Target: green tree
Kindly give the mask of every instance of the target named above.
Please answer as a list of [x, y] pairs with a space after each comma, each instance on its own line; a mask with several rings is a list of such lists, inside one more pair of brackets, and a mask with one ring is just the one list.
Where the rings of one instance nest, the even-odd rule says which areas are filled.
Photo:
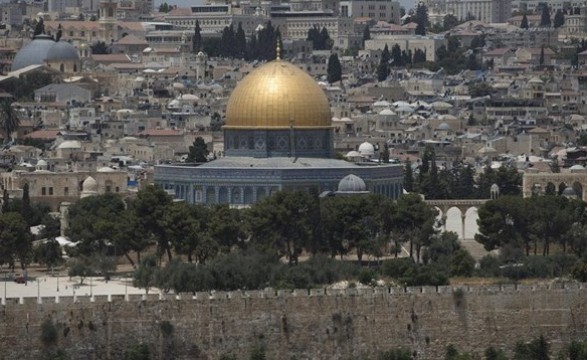
[[526, 14], [524, 14], [521, 21], [520, 28], [524, 29], [528, 29], [529, 27], [528, 19]]
[[14, 212], [0, 213], [0, 263], [4, 263], [8, 264], [10, 268], [14, 268], [16, 261], [20, 262], [21, 269], [25, 270], [27, 266], [30, 262], [32, 257], [32, 236], [25, 220], [21, 214]]
[[555, 14], [553, 24], [554, 28], [558, 28], [564, 25], [565, 21], [565, 17], [564, 14], [561, 9], [558, 9], [556, 13]]
[[145, 289], [145, 294], [148, 294], [150, 288], [156, 284], [157, 260], [155, 256], [146, 256], [140, 263], [137, 269], [134, 273], [133, 278], [133, 286]]
[[331, 84], [335, 82], [343, 80], [342, 79], [342, 67], [337, 54], [333, 52], [330, 56], [330, 57], [328, 61], [327, 72], [327, 81]]
[[489, 201], [479, 208], [478, 212], [479, 218], [477, 222], [479, 227], [478, 233], [475, 235], [475, 239], [479, 242], [484, 245], [485, 249], [489, 251], [504, 246], [509, 246], [520, 249], [525, 249], [527, 254], [529, 253], [531, 239], [530, 236], [531, 216], [527, 204], [522, 198], [509, 196], [503, 196], [493, 200]]
[[207, 156], [209, 155], [209, 151], [207, 145], [202, 137], [196, 137], [192, 146], [189, 147], [189, 152], [187, 157], [186, 162], [196, 162], [198, 163], [207, 162]]
[[277, 249], [280, 256], [285, 256], [292, 265], [298, 263], [298, 257], [309, 242], [311, 235], [309, 212], [313, 198], [306, 192], [295, 192], [283, 190], [253, 205], [248, 213], [248, 220], [251, 233], [251, 242], [257, 244], [266, 249]]
[[90, 46], [93, 55], [94, 54], [107, 54], [110, 52], [108, 46], [105, 42], [101, 41], [98, 41]]
[[443, 30], [446, 31], [450, 30], [459, 25], [459, 21], [455, 15], [451, 14], [448, 14], [444, 16], [443, 23]]
[[95, 254], [106, 254], [115, 235], [121, 226], [121, 221], [124, 217], [125, 205], [121, 197], [117, 194], [111, 193], [88, 197], [79, 200], [69, 208], [69, 225], [67, 234], [73, 242], [79, 242], [76, 248], [79, 253], [88, 256]]
[[544, 50], [544, 46], [542, 46], [541, 49], [539, 61], [539, 65], [544, 65], [545, 59]]
[[144, 230], [148, 237], [153, 238], [157, 245], [157, 254], [161, 256], [166, 253], [170, 261], [172, 257], [171, 251], [172, 245], [167, 238], [167, 234], [164, 221], [165, 215], [172, 203], [172, 198], [164, 190], [156, 186], [150, 185], [139, 191], [133, 204], [133, 208], [139, 225]]
[[12, 134], [17, 131], [20, 126], [20, 120], [18, 115], [12, 105], [12, 100], [5, 99], [5, 100], [0, 101], [0, 125], [5, 136], [4, 140], [5, 144], [12, 140]]
[[192, 38], [192, 45], [194, 53], [199, 53], [202, 49], [202, 41], [201, 30], [199, 22], [199, 20], [196, 20], [193, 37]]
[[550, 27], [551, 23], [550, 10], [547, 3], [542, 3], [541, 9], [542, 8], [541, 14], [540, 27]]
[[159, 12], [162, 13], [168, 13], [170, 11], [170, 7], [167, 2], [163, 2], [165, 3], [160, 4], [159, 8]]
[[417, 25], [415, 32], [416, 35], [426, 35], [426, 31], [429, 23], [427, 6], [423, 3], [419, 3], [416, 9], [415, 21]]
[[51, 269], [63, 263], [62, 251], [60, 246], [58, 242], [54, 239], [47, 239], [36, 247], [34, 250], [34, 261], [39, 264], [45, 265]]

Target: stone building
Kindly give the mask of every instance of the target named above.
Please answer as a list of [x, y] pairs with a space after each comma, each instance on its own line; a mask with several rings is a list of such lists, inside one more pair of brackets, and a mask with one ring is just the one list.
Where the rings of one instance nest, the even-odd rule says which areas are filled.
[[54, 41], [53, 38], [47, 35], [36, 35], [32, 41], [19, 50], [13, 60], [11, 70], [13, 71], [20, 70], [31, 65], [45, 65], [64, 73], [78, 73], [81, 69], [80, 58], [76, 49], [73, 45], [65, 41]]
[[25, 183], [29, 183], [29, 192], [31, 203], [42, 203], [48, 205], [54, 211], [58, 211], [59, 207], [62, 202], [76, 202], [82, 195], [84, 181], [91, 177], [96, 184], [91, 190], [98, 194], [102, 194], [110, 192], [124, 194], [127, 190], [127, 185], [128, 173], [125, 171], [120, 171], [107, 167], [100, 168], [96, 171], [54, 172], [47, 170], [48, 164], [43, 160], [39, 160], [34, 171], [15, 170], [11, 172], [0, 173], [0, 185], [3, 190], [7, 190], [11, 196], [18, 198], [22, 196], [22, 190]]

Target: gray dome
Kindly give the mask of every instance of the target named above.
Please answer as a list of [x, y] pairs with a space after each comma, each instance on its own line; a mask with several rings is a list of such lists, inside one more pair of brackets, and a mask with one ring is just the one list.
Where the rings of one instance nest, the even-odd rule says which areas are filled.
[[55, 42], [50, 36], [44, 35], [38, 35], [28, 44], [17, 53], [12, 64], [12, 71], [21, 69], [31, 65], [40, 65], [45, 63], [45, 61], [64, 60], [79, 60], [79, 56], [74, 46], [67, 42], [63, 41]]
[[47, 54], [46, 60], [79, 60], [79, 56], [77, 50], [73, 45], [68, 42], [64, 41], [60, 41], [58, 42], [54, 42], [54, 44], [49, 50]]
[[368, 191], [365, 182], [359, 177], [355, 175], [351, 174], [346, 176], [339, 182], [338, 187], [338, 192], [363, 192]]

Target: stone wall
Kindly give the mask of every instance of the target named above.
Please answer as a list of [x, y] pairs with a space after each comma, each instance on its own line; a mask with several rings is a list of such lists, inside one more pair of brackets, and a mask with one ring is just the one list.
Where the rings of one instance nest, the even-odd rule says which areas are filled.
[[59, 334], [57, 347], [64, 349], [71, 359], [121, 359], [127, 346], [140, 342], [148, 343], [156, 359], [218, 359], [225, 354], [234, 354], [240, 359], [246, 359], [251, 348], [258, 344], [266, 346], [269, 359], [352, 359], [396, 347], [408, 348], [418, 353], [418, 359], [441, 359], [447, 345], [453, 343], [461, 350], [480, 354], [490, 345], [511, 350], [516, 342], [530, 340], [542, 334], [550, 340], [554, 350], [573, 339], [587, 340], [587, 285], [582, 284], [543, 286], [507, 286], [454, 288], [446, 287], [352, 289], [337, 291], [314, 290], [198, 293], [194, 295], [174, 295], [160, 300], [159, 295], [139, 296], [125, 296], [43, 298], [9, 299], [0, 308], [0, 359], [42, 359], [51, 350], [40, 341], [40, 325], [46, 317], [53, 319]]

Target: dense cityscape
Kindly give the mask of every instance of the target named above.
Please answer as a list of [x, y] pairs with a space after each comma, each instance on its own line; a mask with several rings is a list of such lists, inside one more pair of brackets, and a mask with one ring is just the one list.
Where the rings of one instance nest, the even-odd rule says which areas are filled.
[[587, 138], [587, 0], [423, 0], [407, 8], [394, 0], [348, 0], [234, 1], [216, 0], [190, 5], [144, 0], [36, 0], [0, 2], [0, 295], [0, 359], [379, 359], [517, 359], [587, 359]]

